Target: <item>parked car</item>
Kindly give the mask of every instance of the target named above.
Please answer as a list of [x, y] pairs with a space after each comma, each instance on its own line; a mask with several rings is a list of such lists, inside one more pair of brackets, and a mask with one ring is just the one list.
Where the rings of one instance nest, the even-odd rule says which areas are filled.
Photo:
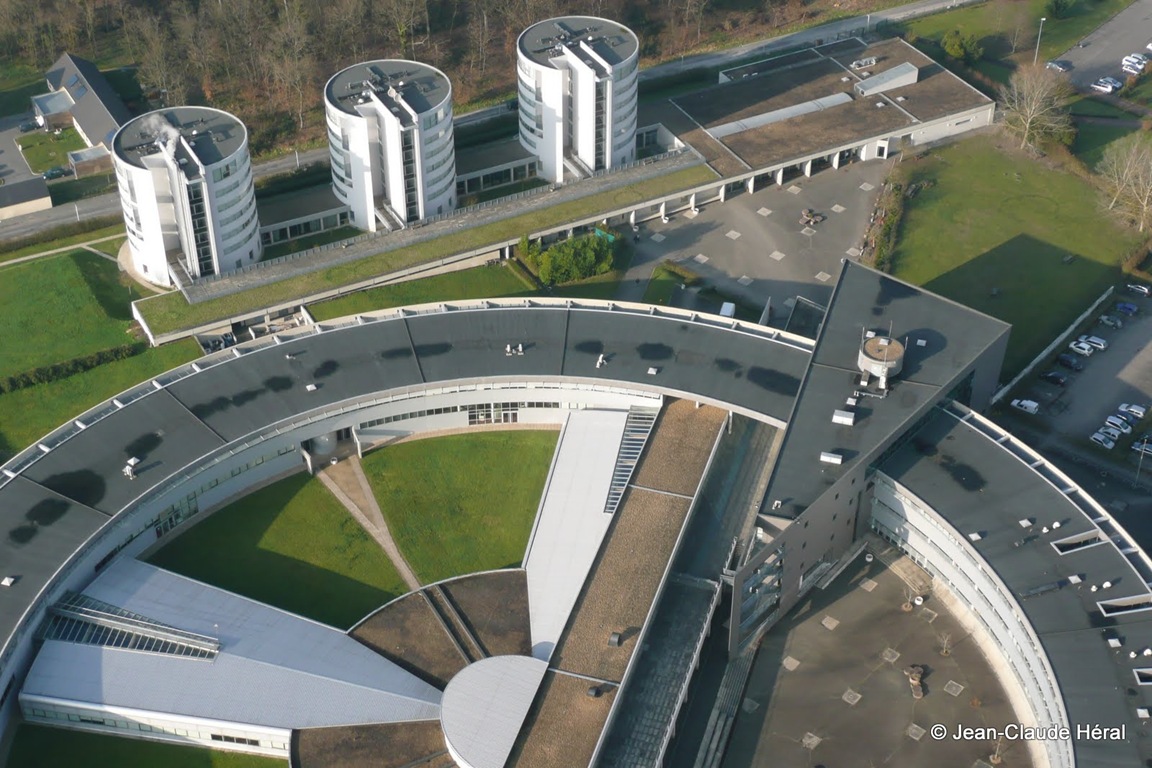
[[21, 133], [27, 133], [36, 130], [40, 127], [38, 123], [34, 121], [27, 121], [20, 124], [19, 129]]
[[1127, 289], [1129, 292], [1147, 298], [1152, 292], [1149, 287], [1150, 286], [1139, 284], [1128, 284]]
[[1107, 450], [1112, 450], [1115, 446], [1115, 441], [1100, 432], [1096, 432], [1088, 439]]
[[1123, 403], [1117, 409], [1122, 413], [1130, 415], [1134, 417], [1138, 420], [1144, 419], [1147, 415], [1147, 407], [1143, 405]]
[[1112, 315], [1103, 315], [1099, 318], [1099, 322], [1104, 325], [1116, 329], [1121, 329], [1123, 326], [1123, 320]]
[[1125, 434], [1130, 434], [1132, 431], [1132, 427], [1126, 420], [1115, 415], [1110, 415], [1105, 420], [1105, 425], [1116, 430], [1120, 433]]
[[1131, 450], [1147, 455], [1152, 455], [1152, 440], [1147, 437], [1135, 440], [1131, 446]]
[[1122, 434], [1120, 430], [1107, 424], [1106, 424], [1097, 430], [1098, 433], [1103, 435], [1109, 439], [1115, 441], [1119, 440]]
[[1082, 341], [1073, 341], [1067, 347], [1072, 351], [1084, 357], [1089, 357], [1094, 353], [1095, 349], [1094, 347]]
[[63, 167], [54, 167], [43, 173], [43, 179], [48, 180], [53, 180], [65, 177], [66, 176], [71, 175], [71, 170]]
[[1122, 73], [1135, 77], [1141, 75], [1143, 72], [1143, 67], [1134, 65], [1125, 64], [1122, 68]]
[[1111, 86], [1114, 90], [1118, 90], [1123, 87], [1123, 83], [1119, 80], [1115, 78], [1109, 76], [1107, 77], [1103, 77], [1100, 81], [1106, 84]]
[[1105, 340], [1099, 337], [1091, 335], [1081, 335], [1077, 340], [1102, 351], [1108, 349], [1108, 342]]
[[1012, 407], [1030, 414], [1036, 415], [1039, 411], [1039, 405], [1036, 401], [1024, 399], [1015, 399], [1010, 402]]
[[1106, 94], [1110, 94], [1117, 90], [1110, 82], [1106, 82], [1103, 78], [1092, 83], [1090, 88]]
[[1136, 305], [1129, 302], [1118, 302], [1115, 306], [1115, 311], [1116, 311], [1129, 317], [1135, 316], [1140, 311]]
[[1051, 384], [1062, 387], [1066, 385], [1067, 381], [1067, 375], [1054, 371], [1048, 371], [1043, 373], [1039, 377], [1040, 379]]
[[1057, 364], [1067, 369], [1078, 372], [1084, 369], [1083, 363], [1074, 355], [1067, 353], [1061, 353], [1056, 360]]

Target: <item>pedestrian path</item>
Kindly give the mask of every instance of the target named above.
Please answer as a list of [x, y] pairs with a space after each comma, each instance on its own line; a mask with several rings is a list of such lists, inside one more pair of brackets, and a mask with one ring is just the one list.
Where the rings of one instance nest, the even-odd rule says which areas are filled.
[[349, 512], [372, 538], [379, 543], [410, 590], [417, 590], [422, 586], [393, 539], [362, 468], [359, 457], [354, 455], [322, 468], [317, 474], [324, 486], [346, 507]]
[[97, 251], [90, 247], [94, 244], [125, 237], [122, 233], [107, 236], [44, 251], [13, 259], [5, 261], [0, 261], [0, 267], [4, 267], [31, 261], [36, 259], [68, 252], [80, 249], [89, 250], [108, 259], [107, 254]]

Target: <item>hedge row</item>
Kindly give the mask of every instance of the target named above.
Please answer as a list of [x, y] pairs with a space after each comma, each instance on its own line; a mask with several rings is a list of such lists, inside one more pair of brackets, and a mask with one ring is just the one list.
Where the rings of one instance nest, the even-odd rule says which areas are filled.
[[891, 183], [879, 203], [881, 220], [874, 237], [872, 256], [873, 267], [888, 274], [892, 269], [892, 255], [895, 248], [897, 234], [904, 210], [904, 189], [901, 183]]
[[11, 392], [63, 379], [92, 369], [104, 364], [133, 357], [148, 349], [148, 344], [144, 342], [136, 342], [115, 347], [47, 366], [40, 367], [0, 379], [0, 394]]
[[0, 241], [0, 251], [6, 252], [20, 250], [30, 246], [53, 242], [53, 241], [106, 228], [123, 222], [122, 216], [107, 216], [88, 219], [77, 222], [72, 222], [25, 237]]

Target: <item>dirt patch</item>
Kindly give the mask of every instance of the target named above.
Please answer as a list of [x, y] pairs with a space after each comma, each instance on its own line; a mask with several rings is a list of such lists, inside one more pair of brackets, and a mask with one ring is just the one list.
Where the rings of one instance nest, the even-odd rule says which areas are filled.
[[531, 655], [531, 635], [526, 571], [515, 570], [467, 576], [442, 585], [468, 628], [490, 656], [505, 655]]
[[421, 593], [414, 593], [391, 603], [375, 613], [350, 633], [353, 638], [429, 683], [443, 690], [449, 680], [466, 665], [466, 660], [458, 651]]
[[297, 756], [299, 768], [401, 768], [423, 759], [447, 752], [439, 724], [436, 720], [421, 722], [377, 724], [323, 728], [302, 729], [294, 734], [293, 753]]
[[616, 693], [616, 688], [600, 686], [600, 696], [594, 697], [587, 694], [593, 684], [586, 680], [552, 672], [547, 672], [532, 708], [527, 717], [519, 739], [507, 764], [511, 768], [567, 768], [589, 764]]

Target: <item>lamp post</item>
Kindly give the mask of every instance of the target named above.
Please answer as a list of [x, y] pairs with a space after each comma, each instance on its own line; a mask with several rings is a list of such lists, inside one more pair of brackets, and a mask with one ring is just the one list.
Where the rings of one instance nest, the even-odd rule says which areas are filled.
[[1042, 17], [1040, 20], [1039, 32], [1038, 33], [1036, 48], [1034, 56], [1034, 65], [1038, 62], [1038, 58], [1043, 29], [1043, 25], [1046, 20], [1046, 17]]

